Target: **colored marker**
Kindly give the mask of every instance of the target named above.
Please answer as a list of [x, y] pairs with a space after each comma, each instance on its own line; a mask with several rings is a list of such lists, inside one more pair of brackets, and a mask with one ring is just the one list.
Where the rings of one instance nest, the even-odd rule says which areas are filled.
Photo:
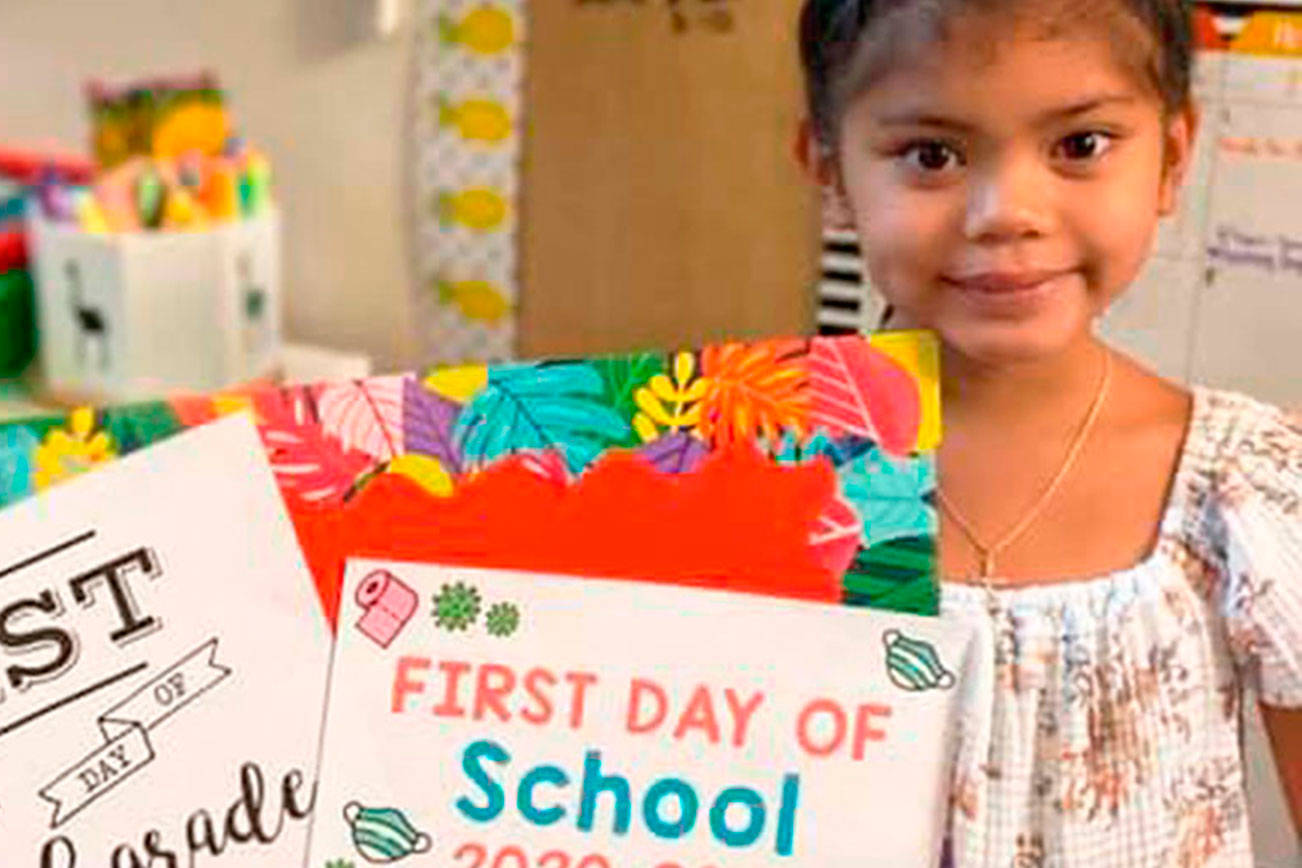
[[269, 161], [258, 152], [252, 152], [248, 158], [243, 178], [247, 194], [242, 203], [244, 207], [243, 212], [246, 216], [254, 216], [262, 212], [270, 204], [271, 170]]
[[90, 191], [83, 189], [74, 194], [73, 201], [78, 224], [83, 231], [95, 234], [101, 234], [110, 232], [110, 226], [101, 208]]
[[152, 168], [147, 168], [136, 181], [136, 207], [141, 225], [147, 228], [156, 228], [161, 224], [165, 202], [166, 192], [162, 180]]
[[240, 194], [235, 170], [229, 163], [223, 162], [214, 166], [208, 198], [204, 203], [213, 219], [221, 221], [234, 219], [238, 216], [240, 207]]
[[174, 187], [167, 192], [163, 222], [163, 228], [185, 229], [201, 226], [207, 222], [207, 217], [202, 208], [189, 191], [183, 187]]

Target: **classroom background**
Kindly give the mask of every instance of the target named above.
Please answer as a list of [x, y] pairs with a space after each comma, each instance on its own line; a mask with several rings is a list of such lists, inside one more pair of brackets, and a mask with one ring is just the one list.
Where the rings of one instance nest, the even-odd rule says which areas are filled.
[[[288, 381], [346, 377], [470, 361], [681, 347], [729, 338], [869, 331], [881, 313], [849, 232], [824, 220], [821, 202], [797, 171], [789, 141], [802, 104], [792, 27], [794, 0], [119, 0], [8, 0], [0, 5], [0, 55], [6, 74], [0, 106], [0, 285], [0, 416], [15, 416], [79, 403], [141, 399], [171, 390], [213, 391], [257, 379]], [[1167, 376], [1250, 392], [1302, 412], [1297, 343], [1302, 327], [1302, 5], [1218, 2], [1200, 5], [1197, 87], [1205, 122], [1181, 212], [1164, 226], [1149, 270], [1103, 322], [1102, 330]], [[1294, 864], [1296, 845], [1255, 733], [1260, 865]], [[114, 153], [100, 132], [136, 109], [148, 93], [156, 121], [143, 163]], [[129, 201], [113, 212], [110, 172], [129, 179]], [[180, 105], [202, 120], [172, 124], [169, 145], [160, 120]], [[196, 137], [210, 153], [195, 166], [184, 161]]]

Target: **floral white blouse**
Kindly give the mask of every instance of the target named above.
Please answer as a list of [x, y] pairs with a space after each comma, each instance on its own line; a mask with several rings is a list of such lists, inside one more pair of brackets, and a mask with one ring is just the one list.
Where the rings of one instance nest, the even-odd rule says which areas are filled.
[[971, 679], [958, 750], [949, 857], [955, 867], [996, 866], [1003, 868], [1147, 868], [1215, 868], [1252, 865], [1241, 739], [1242, 687], [1251, 683], [1269, 705], [1302, 708], [1302, 428], [1276, 408], [1236, 393], [1195, 388], [1192, 418], [1153, 553], [1134, 567], [1101, 577], [1033, 587], [994, 590], [947, 582], [942, 591], [942, 613], [974, 624], [990, 652], [983, 670]]

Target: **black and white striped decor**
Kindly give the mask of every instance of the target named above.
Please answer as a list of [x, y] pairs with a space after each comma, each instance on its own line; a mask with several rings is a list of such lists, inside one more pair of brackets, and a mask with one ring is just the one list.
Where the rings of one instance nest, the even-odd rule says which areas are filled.
[[871, 329], [875, 322], [876, 302], [864, 279], [864, 269], [856, 236], [853, 230], [828, 227], [823, 231], [820, 278], [818, 285], [817, 328], [820, 335], [835, 335], [859, 333]]

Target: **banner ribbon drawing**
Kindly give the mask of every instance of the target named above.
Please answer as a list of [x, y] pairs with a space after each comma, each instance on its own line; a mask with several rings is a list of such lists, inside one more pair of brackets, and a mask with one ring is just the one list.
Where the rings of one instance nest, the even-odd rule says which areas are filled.
[[147, 733], [231, 674], [232, 670], [215, 662], [219, 638], [214, 636], [100, 716], [97, 721], [105, 743], [39, 791], [39, 796], [55, 805], [50, 828], [57, 828], [98, 798], [110, 791], [153, 760], [156, 755]]

